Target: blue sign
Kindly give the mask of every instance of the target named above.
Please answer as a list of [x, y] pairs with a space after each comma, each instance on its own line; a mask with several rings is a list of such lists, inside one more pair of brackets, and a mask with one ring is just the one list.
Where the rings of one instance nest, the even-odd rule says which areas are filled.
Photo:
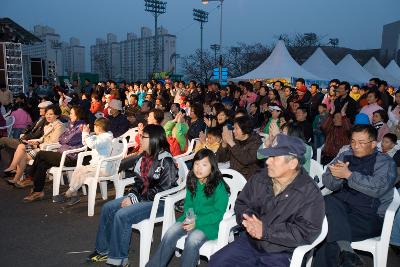
[[[221, 85], [227, 85], [228, 74], [229, 74], [228, 68], [224, 67], [222, 67], [221, 70]], [[219, 76], [220, 72], [218, 66], [217, 68], [213, 68], [213, 75], [212, 79], [217, 81], [219, 80]]]

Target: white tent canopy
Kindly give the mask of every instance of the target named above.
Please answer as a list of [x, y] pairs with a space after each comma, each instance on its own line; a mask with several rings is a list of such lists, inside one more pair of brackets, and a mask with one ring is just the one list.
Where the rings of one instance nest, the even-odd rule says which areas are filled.
[[347, 54], [337, 65], [338, 70], [353, 78], [352, 80], [356, 82], [365, 83], [369, 81], [369, 79], [373, 77], [370, 73], [363, 68], [350, 54]]
[[307, 71], [298, 64], [291, 56], [285, 46], [284, 42], [281, 39], [276, 45], [270, 56], [259, 66], [255, 69], [244, 75], [236, 78], [230, 79], [234, 81], [245, 80], [263, 79], [280, 78], [290, 78], [294, 77], [299, 78], [301, 77], [305, 79], [312, 80], [320, 80], [322, 79], [314, 75]]
[[399, 83], [399, 81], [387, 72], [373, 56], [364, 66], [364, 67], [368, 72], [377, 77], [380, 79], [385, 80], [388, 84], [393, 85], [398, 85]]
[[392, 61], [387, 65], [385, 69], [387, 73], [388, 73], [392, 76], [398, 80], [400, 80], [400, 68], [394, 60], [390, 60]]
[[330, 80], [335, 78], [340, 80], [344, 80], [350, 82], [359, 82], [353, 80], [354, 78], [349, 76], [344, 73], [342, 73], [324, 52], [321, 48], [317, 48], [313, 54], [302, 64], [302, 67], [311, 73], [326, 80]]

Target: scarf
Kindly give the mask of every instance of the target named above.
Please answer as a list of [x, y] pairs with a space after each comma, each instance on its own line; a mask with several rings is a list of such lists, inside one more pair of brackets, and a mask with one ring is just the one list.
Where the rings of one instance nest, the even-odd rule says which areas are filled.
[[383, 126], [384, 122], [383, 121], [379, 121], [381, 122], [373, 123], [372, 126], [377, 130], [378, 130]]
[[153, 157], [152, 157], [146, 153], [144, 153], [142, 157], [141, 163], [140, 166], [140, 175], [143, 181], [143, 191], [140, 193], [143, 194], [148, 191], [149, 182], [148, 175], [153, 161]]

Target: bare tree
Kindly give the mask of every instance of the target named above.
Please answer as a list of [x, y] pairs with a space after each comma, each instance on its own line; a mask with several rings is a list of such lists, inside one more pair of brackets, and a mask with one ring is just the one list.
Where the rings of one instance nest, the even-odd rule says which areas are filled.
[[212, 77], [214, 64], [214, 59], [209, 50], [203, 51], [203, 66], [201, 66], [201, 54], [200, 49], [197, 49], [194, 54], [188, 56], [182, 57], [182, 66], [185, 74], [188, 79], [193, 80], [200, 82], [208, 83]]

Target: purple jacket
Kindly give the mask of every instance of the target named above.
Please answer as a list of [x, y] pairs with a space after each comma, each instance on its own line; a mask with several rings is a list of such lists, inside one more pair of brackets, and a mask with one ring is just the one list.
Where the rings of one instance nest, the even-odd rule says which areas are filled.
[[[59, 144], [60, 142], [61, 146], [57, 151], [62, 154], [64, 151], [78, 148], [83, 146], [82, 143], [82, 137], [81, 125], [83, 125], [86, 123], [82, 120], [79, 120], [73, 123], [69, 123], [65, 130], [65, 132], [61, 135], [59, 139]], [[68, 154], [69, 159], [76, 159], [77, 157], [77, 153], [72, 153], [74, 154]]]

